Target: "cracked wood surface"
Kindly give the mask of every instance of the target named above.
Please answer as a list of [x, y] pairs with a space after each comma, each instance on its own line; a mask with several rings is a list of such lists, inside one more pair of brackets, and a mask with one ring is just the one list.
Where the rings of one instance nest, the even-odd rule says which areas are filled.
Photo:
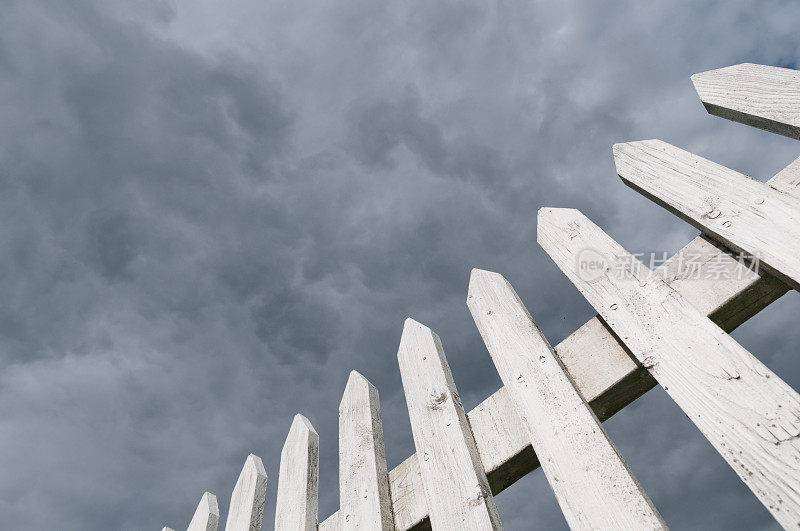
[[[787, 528], [800, 526], [800, 395], [660, 278], [649, 270], [591, 221], [574, 209], [543, 208], [538, 213], [537, 241], [615, 333], [697, 427], [781, 525]], [[607, 260], [607, 269], [600, 275], [590, 276], [576, 267], [578, 256], [588, 248]], [[611, 265], [621, 261], [626, 267], [620, 274]]]

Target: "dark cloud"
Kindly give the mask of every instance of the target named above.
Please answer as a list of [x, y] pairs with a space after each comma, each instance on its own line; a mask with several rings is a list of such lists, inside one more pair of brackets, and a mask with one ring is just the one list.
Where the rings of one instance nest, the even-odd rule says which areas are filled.
[[[403, 319], [411, 315], [439, 332], [466, 407], [475, 406], [501, 385], [464, 304], [470, 268], [479, 267], [505, 273], [554, 344], [568, 334], [593, 312], [535, 243], [535, 212], [543, 205], [578, 207], [631, 250], [676, 250], [695, 232], [624, 186], [615, 175], [610, 148], [614, 142], [658, 137], [759, 178], [767, 178], [796, 156], [796, 143], [705, 115], [688, 79], [695, 72], [744, 61], [795, 66], [800, 56], [796, 5], [777, 2], [768, 9], [711, 2], [679, 7], [662, 1], [614, 6], [567, 2], [486, 6], [468, 2], [308, 4], [151, 0], [6, 3], [0, 23], [0, 308], [0, 497], [6, 526], [15, 529], [139, 529], [186, 525], [204, 489], [217, 493], [222, 511], [247, 453], [263, 456], [269, 478], [265, 526], [272, 522], [280, 449], [294, 413], [305, 413], [321, 435], [321, 518], [337, 507], [337, 407], [349, 370], [358, 369], [380, 388], [390, 467], [414, 451], [395, 357]], [[673, 528], [741, 529], [772, 526], [769, 516], [671, 402], [656, 390], [608, 423], [613, 437]], [[800, 385], [790, 323], [799, 303], [794, 293], [737, 332], [737, 338], [796, 387]], [[551, 528], [565, 525], [542, 474], [536, 472], [497, 498], [507, 529]]]

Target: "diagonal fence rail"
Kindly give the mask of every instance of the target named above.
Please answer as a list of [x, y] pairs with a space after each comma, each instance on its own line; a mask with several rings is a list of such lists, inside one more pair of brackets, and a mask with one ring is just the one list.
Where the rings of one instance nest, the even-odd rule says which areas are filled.
[[[541, 209], [538, 241], [599, 313], [553, 348], [548, 344], [509, 283], [497, 273], [473, 270], [467, 304], [505, 385], [468, 413], [464, 411], [438, 335], [413, 319], [406, 321], [398, 355], [417, 452], [387, 473], [378, 390], [357, 372], [351, 373], [340, 407], [340, 510], [318, 524], [318, 436], [306, 417], [296, 416], [282, 452], [275, 529], [502, 529], [493, 497], [544, 462], [544, 471], [571, 528], [663, 529], [667, 527], [600, 424], [658, 383], [673, 398], [784, 528], [800, 525], [800, 396], [727, 334], [791, 289], [799, 288], [800, 157], [764, 184], [657, 140], [614, 145], [616, 169], [625, 183], [699, 228], [702, 233], [657, 269], [650, 271], [579, 212], [565, 209]], [[800, 140], [800, 71], [760, 65], [742, 64], [691, 76], [698, 94], [709, 113]], [[226, 526], [227, 531], [261, 530], [267, 479], [261, 459], [249, 456], [232, 495]], [[623, 277], [612, 276], [609, 265], [590, 279], [575, 269], [577, 255], [586, 247], [603, 256], [628, 259]], [[216, 531], [219, 513], [214, 495], [204, 494], [188, 530]], [[753, 267], [753, 257], [763, 258], [764, 269]], [[700, 261], [685, 261], [687, 255], [702, 257]]]

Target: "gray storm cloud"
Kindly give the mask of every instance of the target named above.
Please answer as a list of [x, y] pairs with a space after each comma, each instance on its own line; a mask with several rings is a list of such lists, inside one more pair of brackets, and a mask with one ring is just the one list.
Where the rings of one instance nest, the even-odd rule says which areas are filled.
[[[610, 147], [619, 141], [660, 138], [763, 180], [800, 155], [796, 142], [706, 115], [688, 79], [692, 73], [746, 61], [797, 68], [800, 58], [799, 7], [796, 3], [662, 2], [603, 4], [584, 2], [342, 2], [82, 1], [9, 0], [0, 17], [0, 474], [4, 529], [155, 529], [185, 526], [205, 489], [217, 494], [223, 511], [247, 453], [261, 455], [269, 477], [265, 526], [272, 526], [280, 449], [296, 411], [308, 416], [320, 435], [321, 519], [337, 508], [337, 406], [351, 368], [365, 374], [381, 392], [389, 467], [414, 451], [396, 359], [403, 319], [410, 315], [439, 333], [466, 407], [472, 408], [501, 385], [464, 304], [471, 267], [500, 271], [511, 281], [552, 344], [558, 342], [593, 313], [536, 243], [536, 210], [545, 205], [579, 208], [631, 251], [676, 251], [695, 231], [628, 189], [616, 177]], [[767, 512], [662, 391], [654, 390], [608, 422], [609, 432], [668, 522], [676, 529], [748, 529], [774, 526]], [[795, 388], [800, 387], [795, 320], [799, 301], [794, 291], [741, 328], [734, 336]], [[540, 471], [496, 498], [507, 529], [552, 529], [566, 526]]]

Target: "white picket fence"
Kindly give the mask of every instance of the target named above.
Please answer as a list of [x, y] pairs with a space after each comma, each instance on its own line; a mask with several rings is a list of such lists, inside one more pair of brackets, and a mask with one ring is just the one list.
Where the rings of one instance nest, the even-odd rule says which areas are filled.
[[[686, 414], [784, 528], [800, 526], [800, 396], [727, 333], [791, 289], [800, 289], [800, 157], [765, 184], [658, 140], [615, 144], [613, 151], [618, 173], [625, 183], [700, 229], [702, 234], [653, 272], [576, 209], [542, 208], [538, 215], [538, 242], [599, 313], [553, 349], [538, 328], [511, 285], [500, 274], [473, 269], [466, 301], [504, 385], [469, 413], [465, 412], [438, 336], [424, 325], [407, 319], [397, 354], [417, 453], [387, 472], [378, 390], [355, 370], [351, 373], [339, 409], [340, 510], [318, 524], [318, 435], [306, 417], [296, 415], [282, 451], [276, 503], [275, 529], [502, 529], [494, 495], [541, 465], [571, 529], [666, 529], [665, 523], [600, 424], [658, 383]], [[693, 75], [692, 81], [709, 113], [800, 140], [800, 71], [752, 64], [743, 64]], [[256, 531], [262, 527], [267, 478], [260, 458], [250, 455], [233, 490], [225, 530]], [[188, 531], [216, 531], [220, 517], [215, 495], [204, 493]], [[594, 270], [581, 270], [581, 254], [590, 251]], [[758, 258], [761, 271], [739, 258], [741, 253]], [[687, 255], [704, 257], [700, 264], [683, 260]], [[613, 272], [611, 262], [628, 264]]]

